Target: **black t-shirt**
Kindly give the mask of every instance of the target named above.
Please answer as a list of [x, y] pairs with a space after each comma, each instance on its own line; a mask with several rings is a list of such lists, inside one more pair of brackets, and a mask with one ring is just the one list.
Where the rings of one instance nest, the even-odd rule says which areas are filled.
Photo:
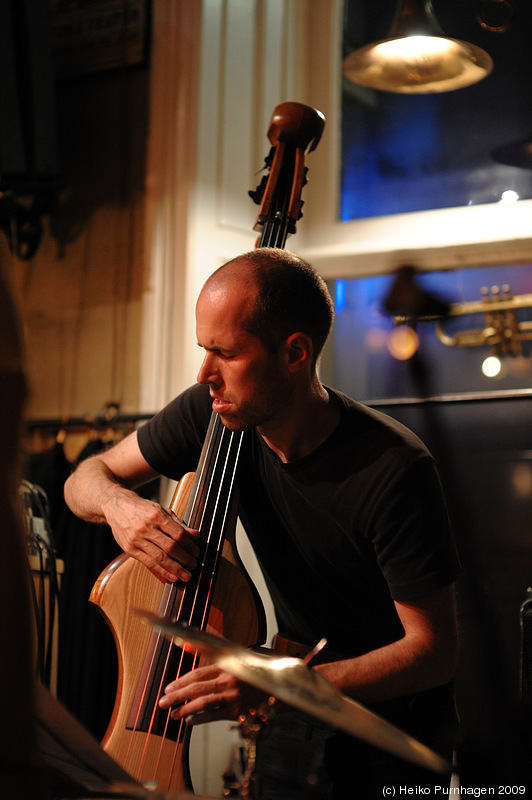
[[[458, 562], [436, 466], [429, 452], [414, 434], [389, 416], [368, 408], [338, 392], [331, 392], [341, 406], [341, 418], [335, 430], [321, 446], [302, 460], [284, 465], [254, 430], [244, 433], [238, 468], [239, 514], [263, 570], [274, 604], [279, 629], [285, 636], [313, 645], [324, 636], [331, 650], [354, 656], [401, 638], [403, 631], [392, 600], [408, 602], [452, 583], [458, 570]], [[166, 477], [178, 479], [186, 472], [195, 471], [211, 413], [211, 403], [207, 387], [197, 385], [184, 392], [138, 431], [140, 450], [150, 465]]]

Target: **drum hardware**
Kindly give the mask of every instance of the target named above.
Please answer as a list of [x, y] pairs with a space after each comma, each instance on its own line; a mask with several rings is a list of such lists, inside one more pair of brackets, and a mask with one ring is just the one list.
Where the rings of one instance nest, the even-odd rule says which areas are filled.
[[270, 722], [275, 712], [275, 697], [269, 697], [267, 701], [263, 703], [256, 709], [249, 709], [247, 713], [240, 715], [238, 722], [239, 732], [245, 746], [246, 755], [245, 768], [241, 779], [233, 782], [233, 794], [223, 792], [225, 796], [239, 797], [243, 800], [258, 800], [258, 795], [256, 791], [256, 778], [255, 773], [258, 742], [267, 734]]

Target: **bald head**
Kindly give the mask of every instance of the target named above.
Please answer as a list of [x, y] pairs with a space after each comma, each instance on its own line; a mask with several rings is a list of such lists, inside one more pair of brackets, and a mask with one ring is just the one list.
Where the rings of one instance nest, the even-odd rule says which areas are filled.
[[319, 356], [328, 336], [334, 316], [333, 305], [325, 283], [310, 264], [289, 251], [275, 248], [257, 248], [228, 262], [213, 273], [206, 282], [203, 292], [214, 293], [230, 286], [249, 293], [249, 311], [244, 321], [244, 329], [258, 337], [269, 350], [276, 351], [280, 343], [296, 332], [303, 332], [312, 339], [314, 364]]

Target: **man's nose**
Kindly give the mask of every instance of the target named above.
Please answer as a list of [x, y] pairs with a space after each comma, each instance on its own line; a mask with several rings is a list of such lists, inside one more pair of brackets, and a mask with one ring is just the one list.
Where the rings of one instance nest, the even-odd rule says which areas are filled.
[[197, 382], [201, 384], [208, 384], [215, 383], [216, 381], [215, 373], [213, 363], [209, 353], [207, 353], [204, 357], [197, 376]]

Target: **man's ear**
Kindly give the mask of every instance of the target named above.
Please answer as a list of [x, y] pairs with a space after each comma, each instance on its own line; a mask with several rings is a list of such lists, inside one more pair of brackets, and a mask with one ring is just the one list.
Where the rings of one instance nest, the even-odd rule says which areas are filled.
[[312, 340], [307, 334], [300, 332], [296, 332], [286, 339], [287, 367], [295, 372], [303, 367], [307, 367], [312, 361], [313, 349]]

